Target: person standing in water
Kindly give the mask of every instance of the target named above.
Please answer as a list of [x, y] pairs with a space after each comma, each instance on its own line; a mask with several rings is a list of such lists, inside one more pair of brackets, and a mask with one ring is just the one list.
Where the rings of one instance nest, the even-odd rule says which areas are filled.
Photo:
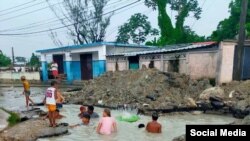
[[30, 99], [30, 93], [31, 95], [30, 88], [30, 83], [26, 80], [25, 76], [21, 76], [21, 80], [23, 84], [23, 87], [24, 89], [22, 94], [25, 95], [26, 103], [27, 110], [29, 107], [29, 100], [32, 104], [33, 106], [34, 104], [33, 100]]
[[160, 123], [157, 122], [158, 118], [159, 117], [157, 113], [153, 113], [152, 116], [152, 121], [147, 124], [146, 129], [148, 132], [153, 133], [161, 133], [162, 131], [161, 132], [162, 127]]
[[97, 133], [105, 135], [109, 135], [113, 132], [116, 132], [117, 131], [117, 127], [115, 119], [112, 117], [111, 116], [111, 111], [108, 109], [104, 109], [103, 113], [103, 117], [101, 118], [97, 127]]
[[45, 95], [45, 99], [44, 100], [46, 105], [48, 109], [48, 113], [50, 125], [50, 127], [56, 127], [55, 117], [56, 115], [55, 116], [56, 112], [55, 114], [56, 110], [56, 105], [57, 93], [58, 85], [57, 81], [52, 81], [51, 83], [51, 87], [47, 88]]

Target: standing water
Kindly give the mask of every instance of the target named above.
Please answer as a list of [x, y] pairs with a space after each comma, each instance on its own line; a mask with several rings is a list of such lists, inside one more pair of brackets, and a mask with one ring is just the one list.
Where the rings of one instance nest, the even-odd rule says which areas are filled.
[[[38, 141], [81, 141], [85, 140], [87, 141], [91, 140], [96, 141], [129, 141], [127, 140], [136, 141], [153, 141], [157, 140], [162, 141], [170, 141], [174, 138], [185, 133], [185, 124], [226, 124], [234, 121], [234, 118], [226, 116], [212, 115], [208, 115], [204, 114], [196, 115], [187, 114], [183, 115], [179, 115], [161, 116], [158, 121], [163, 125], [162, 134], [152, 134], [145, 132], [145, 128], [140, 128], [136, 127], [141, 123], [146, 125], [148, 121], [151, 121], [151, 117], [141, 115], [139, 120], [137, 122], [131, 123], [121, 121], [117, 121], [118, 128], [118, 132], [110, 136], [106, 136], [100, 135], [96, 133], [96, 127], [98, 123], [98, 119], [90, 119], [94, 126], [82, 126], [71, 129], [69, 129], [69, 134], [67, 135], [50, 138], [39, 139]], [[19, 88], [10, 89], [6, 88], [0, 88], [0, 92], [1, 92], [3, 96], [0, 95], [0, 107], [4, 107], [8, 109], [16, 109], [20, 107], [23, 108], [24, 106], [24, 97], [20, 95], [23, 89]], [[73, 125], [82, 122], [78, 117], [79, 109], [80, 105], [64, 105], [64, 108], [59, 112], [66, 117], [57, 122], [65, 122]], [[35, 95], [32, 96], [35, 102], [41, 102], [45, 88], [33, 88], [31, 92]], [[122, 110], [112, 110], [111, 114], [113, 117], [122, 116], [127, 117], [136, 112], [125, 112]], [[101, 108], [95, 108], [95, 112], [97, 112], [101, 117], [103, 109]], [[46, 109], [45, 107], [41, 107], [42, 109]]]

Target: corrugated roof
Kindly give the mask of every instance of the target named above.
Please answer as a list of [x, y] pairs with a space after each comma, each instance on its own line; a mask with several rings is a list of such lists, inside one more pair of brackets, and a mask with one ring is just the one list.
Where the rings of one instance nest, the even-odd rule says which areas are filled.
[[106, 55], [109, 56], [133, 56], [146, 54], [161, 53], [171, 52], [180, 51], [195, 49], [210, 47], [210, 46], [218, 44], [215, 42], [201, 42], [199, 43], [182, 44], [174, 45], [169, 45], [162, 48], [153, 48], [147, 49], [140, 51], [135, 51], [123, 53], [113, 54]]
[[104, 45], [108, 46], [123, 47], [128, 47], [145, 48], [145, 49], [152, 48], [156, 48], [153, 46], [140, 45], [134, 44], [126, 44], [111, 42], [100, 42], [96, 43], [86, 44], [81, 45], [77, 45], [67, 46], [55, 48], [46, 49], [38, 50], [35, 52], [42, 53], [52, 52], [61, 51], [70, 50], [82, 48], [93, 47]]

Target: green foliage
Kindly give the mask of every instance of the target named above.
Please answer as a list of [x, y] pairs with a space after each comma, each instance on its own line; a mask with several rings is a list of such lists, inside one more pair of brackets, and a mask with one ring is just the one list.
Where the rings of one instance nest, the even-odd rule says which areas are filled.
[[21, 122], [21, 118], [20, 118], [19, 114], [18, 114], [14, 112], [9, 111], [3, 108], [0, 108], [1, 109], [10, 115], [8, 119], [7, 120], [9, 124], [9, 126], [13, 126], [20, 122]]
[[[225, 19], [220, 22], [219, 23], [216, 30], [213, 32], [210, 38], [211, 38], [211, 40], [221, 41], [225, 39], [233, 39], [237, 36], [239, 28], [240, 15], [241, 11], [241, 0], [233, 0], [229, 5], [230, 12], [230, 16], [229, 17]], [[247, 36], [249, 36], [250, 32], [250, 3], [248, 3], [248, 9], [246, 23]]]
[[32, 52], [32, 56], [31, 56], [29, 64], [30, 66], [39, 67], [40, 65], [41, 64], [39, 59], [38, 56], [37, 56], [33, 53]]
[[[188, 31], [187, 29], [184, 25], [185, 19], [192, 14], [198, 20], [202, 11], [200, 7], [198, 5], [198, 1], [196, 0], [145, 0], [145, 5], [149, 7], [153, 8], [153, 10], [158, 10], [158, 23], [160, 30], [161, 36], [157, 41], [155, 40], [152, 42], [147, 42], [147, 44], [157, 45], [159, 46], [163, 46], [167, 44], [172, 44], [185, 43], [190, 42], [203, 41], [204, 37], [200, 37], [188, 28]], [[170, 5], [171, 10], [177, 11], [176, 22], [174, 27], [168, 14], [166, 9], [168, 4]]]
[[1, 53], [0, 54], [0, 67], [6, 67], [11, 65], [11, 59], [5, 55]]
[[26, 58], [24, 57], [23, 57], [17, 56], [19, 57], [15, 57], [15, 60], [18, 62], [26, 62]]
[[20, 122], [21, 120], [20, 116], [16, 113], [12, 112], [9, 112], [10, 116], [7, 121], [8, 121], [9, 125], [9, 126], [13, 126]]
[[119, 27], [118, 31], [118, 35], [116, 41], [122, 43], [129, 43], [129, 42], [131, 39], [133, 43], [142, 43], [146, 41], [146, 37], [149, 35], [154, 36], [159, 34], [159, 31], [156, 29], [152, 28], [147, 16], [140, 13], [135, 13], [137, 14], [132, 15], [128, 21], [128, 22]]

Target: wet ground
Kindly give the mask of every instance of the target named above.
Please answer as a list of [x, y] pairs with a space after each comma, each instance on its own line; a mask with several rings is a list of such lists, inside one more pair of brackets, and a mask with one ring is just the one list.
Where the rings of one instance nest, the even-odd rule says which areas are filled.
[[[117, 121], [118, 125], [118, 132], [110, 136], [104, 136], [98, 135], [95, 131], [98, 121], [98, 119], [91, 120], [94, 126], [86, 127], [78, 127], [69, 130], [70, 134], [68, 135], [51, 138], [39, 139], [39, 141], [80, 141], [84, 140], [101, 141], [126, 141], [130, 140], [145, 141], [157, 140], [162, 141], [171, 141], [175, 137], [185, 133], [185, 124], [226, 124], [234, 121], [234, 118], [226, 116], [212, 115], [203, 115], [205, 114], [197, 115], [186, 114], [182, 115], [163, 116], [159, 118], [159, 122], [163, 125], [163, 133], [158, 135], [146, 133], [144, 129], [138, 129], [137, 125], [141, 123], [145, 124], [152, 119], [147, 116], [140, 116], [141, 119], [137, 122], [133, 123], [121, 122]], [[8, 109], [16, 110], [25, 109], [24, 104], [24, 98], [21, 94], [22, 90], [21, 88], [12, 88], [0, 88], [0, 107], [4, 107]], [[80, 120], [77, 116], [79, 109], [80, 105], [65, 105], [61, 112], [62, 115], [67, 116], [59, 122], [66, 122], [71, 125], [73, 124], [80, 123]], [[32, 97], [35, 102], [41, 102], [43, 98], [43, 95], [45, 88], [32, 88]], [[130, 111], [114, 110], [111, 115], [115, 117], [117, 116], [129, 113], [132, 114], [136, 111]], [[94, 110], [99, 114], [101, 114], [103, 109], [97, 108]], [[40, 107], [45, 108], [46, 107]]]

